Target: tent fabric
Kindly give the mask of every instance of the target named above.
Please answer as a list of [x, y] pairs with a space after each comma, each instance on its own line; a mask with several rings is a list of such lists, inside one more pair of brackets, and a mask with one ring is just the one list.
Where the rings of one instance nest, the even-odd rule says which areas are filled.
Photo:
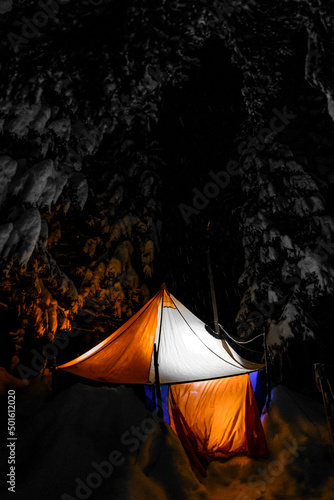
[[[159, 407], [157, 393], [155, 385], [145, 385], [144, 388], [145, 398], [145, 402], [146, 406], [151, 412], [159, 410]], [[161, 404], [163, 413], [163, 417], [164, 421], [170, 425], [169, 406], [169, 386], [164, 384], [161, 388]]]
[[258, 408], [259, 414], [262, 414], [264, 407], [265, 407], [268, 395], [267, 390], [267, 376], [266, 371], [267, 370], [263, 369], [256, 372], [249, 373], [249, 375], [254, 393]]
[[268, 453], [265, 436], [260, 419], [255, 398], [249, 376], [244, 374], [241, 376], [200, 382], [175, 385], [170, 387], [170, 412], [171, 426], [183, 443], [186, 450], [190, 449], [189, 444], [204, 468], [213, 459], [230, 457], [237, 454], [260, 457], [267, 457]]
[[161, 308], [157, 294], [141, 309], [124, 324], [110, 336], [89, 351], [70, 362], [59, 366], [58, 368], [89, 379], [105, 382], [115, 383], [144, 384], [148, 382], [149, 367], [151, 362], [153, 345], [157, 327], [160, 321]]
[[179, 410], [173, 399], [172, 398], [173, 403], [171, 407], [173, 414], [173, 430], [175, 431], [179, 438], [190, 460], [196, 467], [203, 477], [207, 477], [206, 471], [206, 467], [202, 463], [198, 456], [197, 450], [194, 447], [195, 441], [193, 438], [192, 442], [189, 438], [189, 432], [187, 432], [189, 428], [182, 414]]
[[72, 361], [59, 366], [58, 369], [62, 369], [89, 379], [111, 383], [154, 384], [156, 380], [154, 361], [154, 345], [156, 343], [159, 368], [159, 378], [161, 384], [175, 384], [240, 375], [260, 369], [262, 366], [247, 361], [242, 358], [224, 341], [212, 337], [206, 329], [205, 324], [194, 315], [162, 286], [159, 292], [139, 311], [109, 337], [89, 351]]

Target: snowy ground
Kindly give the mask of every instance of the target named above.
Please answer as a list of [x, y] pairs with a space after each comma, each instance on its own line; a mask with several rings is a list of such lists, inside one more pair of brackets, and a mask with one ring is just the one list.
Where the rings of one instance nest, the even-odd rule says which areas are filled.
[[[50, 390], [50, 378], [48, 374], [42, 381], [38, 379], [28, 387], [24, 387], [0, 368], [0, 389], [4, 397], [7, 389], [15, 385], [17, 398], [17, 425], [18, 439], [16, 449], [16, 493], [0, 492], [1, 497], [19, 500], [73, 499], [158, 500], [208, 500], [311, 499], [334, 500], [333, 463], [331, 459], [325, 413], [321, 405], [279, 386], [273, 392], [272, 411], [264, 417], [263, 422], [270, 452], [269, 459], [252, 459], [241, 457], [210, 463], [205, 479], [193, 470], [178, 439], [168, 426], [157, 423], [157, 417], [149, 412], [130, 388], [97, 388], [78, 384], [52, 398]], [[2, 486], [6, 468], [6, 454], [1, 454]], [[1, 425], [2, 439], [4, 435], [5, 426]], [[6, 408], [6, 399], [4, 398], [2, 410]]]
[[208, 477], [202, 482], [206, 486], [210, 499], [241, 500], [256, 500], [313, 499], [334, 500], [334, 463], [331, 458], [329, 437], [327, 427], [324, 406], [279, 385], [273, 392], [273, 404], [270, 412], [262, 418], [270, 454], [268, 459], [251, 460], [245, 457], [236, 457], [224, 463], [212, 462], [208, 469]]

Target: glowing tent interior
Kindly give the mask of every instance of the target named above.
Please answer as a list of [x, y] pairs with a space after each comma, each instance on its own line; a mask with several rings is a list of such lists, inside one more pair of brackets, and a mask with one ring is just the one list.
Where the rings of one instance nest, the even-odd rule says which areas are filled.
[[267, 456], [266, 442], [248, 373], [263, 367], [243, 359], [224, 341], [213, 337], [206, 329], [204, 323], [195, 316], [172, 295], [163, 285], [157, 294], [123, 325], [110, 336], [86, 353], [58, 368], [89, 379], [109, 383], [119, 383], [156, 385], [160, 392], [160, 384], [169, 385], [169, 408], [170, 424], [180, 438], [188, 453], [204, 464], [215, 458], [225, 457], [240, 453], [255, 456]]

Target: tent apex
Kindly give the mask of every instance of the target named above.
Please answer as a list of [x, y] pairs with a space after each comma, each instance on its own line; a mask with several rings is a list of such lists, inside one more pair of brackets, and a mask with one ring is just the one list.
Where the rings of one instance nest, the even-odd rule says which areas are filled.
[[164, 282], [161, 286], [161, 290], [166, 290], [167, 292], [167, 287], [165, 283]]

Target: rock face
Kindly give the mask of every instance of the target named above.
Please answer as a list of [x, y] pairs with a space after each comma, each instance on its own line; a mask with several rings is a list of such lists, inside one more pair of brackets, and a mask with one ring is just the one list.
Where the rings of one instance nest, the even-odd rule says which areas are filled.
[[[322, 3], [287, 1], [274, 5], [268, 1], [197, 2], [190, 11], [182, 2], [109, 2], [55, 3], [47, 10], [31, 2], [5, 2], [0, 11], [2, 62], [0, 112], [0, 251], [1, 263], [0, 306], [7, 321], [2, 341], [9, 351], [3, 362], [14, 370], [20, 361], [29, 362], [33, 348], [55, 340], [60, 332], [69, 332], [75, 327], [81, 331], [71, 348], [61, 353], [65, 360], [97, 343], [142, 306], [167, 276], [184, 295], [196, 289], [210, 291], [195, 256], [202, 244], [200, 230], [211, 219], [213, 236], [211, 244], [216, 263], [215, 277], [223, 320], [241, 336], [250, 336], [265, 327], [269, 346], [276, 355], [293, 340], [319, 339], [324, 353], [334, 347], [329, 325], [333, 315], [328, 306], [334, 285], [333, 254], [333, 204], [334, 96], [332, 68], [333, 2]], [[213, 161], [219, 170], [225, 170], [226, 160], [234, 158], [239, 170], [216, 195], [207, 188], [207, 203], [192, 208], [188, 222], [180, 215], [179, 203], [187, 204], [193, 188], [212, 180]], [[211, 303], [192, 292], [188, 305], [203, 317]], [[193, 91], [195, 81], [201, 81], [202, 95]], [[219, 69], [210, 75], [208, 65]]]

